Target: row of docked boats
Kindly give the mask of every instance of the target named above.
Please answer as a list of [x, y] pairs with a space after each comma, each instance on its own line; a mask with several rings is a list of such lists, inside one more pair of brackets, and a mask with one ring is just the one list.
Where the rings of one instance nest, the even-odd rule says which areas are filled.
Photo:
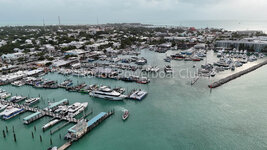
[[[66, 89], [67, 91], [74, 92], [78, 92], [88, 94], [93, 97], [102, 98], [117, 101], [123, 100], [129, 96], [123, 94], [126, 90], [122, 88], [117, 88], [111, 89], [110, 87], [106, 86], [101, 86], [94, 84], [88, 86], [84, 83], [79, 84], [75, 86], [72, 86], [73, 84], [72, 80], [68, 79], [67, 79], [55, 87], [60, 87]], [[36, 79], [31, 78], [31, 80], [26, 80], [26, 84], [32, 85], [35, 87], [43, 88], [47, 88], [52, 85], [57, 84], [57, 82], [53, 81], [45, 81], [44, 83], [43, 79]], [[140, 83], [145, 84], [149, 82], [149, 79], [132, 76], [128, 77], [125, 77], [120, 80], [122, 80], [130, 82], [136, 82]], [[31, 105], [39, 101], [39, 99], [35, 98], [31, 98], [33, 99], [26, 100], [26, 105]], [[26, 99], [25, 98], [25, 97], [14, 96], [11, 101], [18, 102]], [[131, 99], [141, 99], [137, 96], [136, 98], [135, 97], [131, 97]], [[143, 92], [147, 94], [144, 90]]]
[[125, 76], [120, 76], [118, 77], [120, 81], [121, 80], [127, 82], [134, 82], [142, 84], [148, 84], [150, 81], [151, 80], [146, 77], [142, 77], [131, 75], [127, 77]]
[[[120, 80], [128, 82], [134, 82], [143, 84], [147, 84], [149, 83], [149, 79], [144, 77], [131, 76], [127, 77], [123, 76], [124, 75], [119, 75], [121, 72], [117, 70], [113, 70], [109, 68], [100, 68], [93, 70], [89, 71], [90, 73], [83, 73], [88, 71], [82, 70], [75, 70], [71, 72], [73, 72], [72, 75], [79, 77], [84, 77], [88, 75], [91, 75], [100, 78], [107, 78], [111, 79]], [[157, 67], [153, 67], [149, 68], [145, 68], [141, 69], [144, 71], [145, 70], [152, 72], [158, 72], [159, 70], [159, 68]], [[61, 70], [62, 71], [65, 69]]]
[[156, 73], [160, 71], [160, 68], [157, 66], [145, 66], [147, 67], [143, 67], [141, 71], [143, 72], [147, 72]]
[[253, 62], [258, 60], [259, 59], [263, 57], [261, 55], [261, 57], [254, 55], [250, 55], [249, 57], [246, 53], [244, 54], [226, 53], [222, 53], [222, 55], [220, 56], [218, 61], [211, 64], [201, 65], [201, 69], [199, 71], [200, 74], [209, 77], [209, 76], [213, 77], [217, 74], [215, 73], [221, 72], [227, 70], [235, 71], [236, 68], [240, 67], [249, 62]]

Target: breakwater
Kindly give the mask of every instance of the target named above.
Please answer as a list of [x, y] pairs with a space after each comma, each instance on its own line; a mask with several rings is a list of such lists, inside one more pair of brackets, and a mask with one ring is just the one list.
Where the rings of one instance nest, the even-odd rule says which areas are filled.
[[226, 83], [239, 77], [255, 70], [267, 64], [267, 60], [263, 62], [249, 68], [234, 74], [226, 77], [222, 79], [221, 79], [218, 81], [214, 82], [207, 87], [212, 88], [216, 88]]

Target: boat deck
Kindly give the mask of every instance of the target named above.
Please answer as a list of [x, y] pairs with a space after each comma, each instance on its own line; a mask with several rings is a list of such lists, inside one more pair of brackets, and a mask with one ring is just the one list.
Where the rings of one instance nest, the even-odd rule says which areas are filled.
[[130, 100], [131, 99], [142, 100], [147, 94], [147, 92], [142, 90], [137, 90], [135, 91], [129, 95]]

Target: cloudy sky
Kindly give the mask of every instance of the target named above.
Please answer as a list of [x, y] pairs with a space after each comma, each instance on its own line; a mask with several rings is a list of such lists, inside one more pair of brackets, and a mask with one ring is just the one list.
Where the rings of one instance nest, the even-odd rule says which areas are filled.
[[57, 24], [57, 19], [60, 15], [62, 24], [67, 24], [71, 23], [76, 24], [95, 24], [97, 21], [97, 16], [99, 19], [99, 23], [116, 22], [140, 22], [144, 23], [167, 24], [177, 23], [180, 20], [265, 20], [267, 12], [267, 0], [0, 0], [0, 23], [5, 24], [3, 23], [31, 24], [33, 23], [42, 24], [42, 18], [44, 17], [47, 24]]

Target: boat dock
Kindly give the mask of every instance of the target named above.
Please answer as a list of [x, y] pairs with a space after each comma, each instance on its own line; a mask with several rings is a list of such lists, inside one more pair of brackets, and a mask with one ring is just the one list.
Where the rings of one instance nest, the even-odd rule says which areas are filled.
[[[24, 109], [26, 111], [30, 111], [35, 113], [31, 115], [25, 118], [24, 118], [26, 123], [28, 124], [42, 117], [39, 116], [49, 116], [53, 118], [56, 118], [70, 122], [77, 123], [79, 120], [75, 118], [63, 116], [63, 115], [56, 114], [50, 111], [44, 109], [44, 110], [37, 108], [30, 107], [25, 105], [22, 105], [7, 101], [3, 100], [2, 101], [1, 99], [0, 104], [12, 106], [17, 108]], [[40, 117], [37, 117], [38, 116]]]
[[67, 142], [59, 148], [57, 149], [60, 150], [64, 150], [68, 148], [72, 145], [73, 142], [77, 141], [81, 138], [86, 134], [90, 132], [90, 131], [96, 127], [106, 119], [115, 113], [113, 112], [115, 111], [111, 111], [107, 113], [106, 112], [102, 112], [97, 115], [87, 122], [83, 120], [82, 120], [75, 125], [69, 129], [68, 130], [68, 134], [66, 136], [69, 134], [69, 138], [70, 138], [68, 142]]
[[212, 89], [212, 88], [216, 88], [226, 83], [239, 77], [255, 70], [267, 64], [267, 60], [263, 62], [249, 68], [234, 74], [220, 80], [213, 83], [208, 86], [208, 87]]
[[[62, 128], [68, 125], [70, 122], [67, 122], [61, 125], [55, 129], [54, 130], [50, 130], [50, 135], [54, 134], [56, 132]], [[91, 111], [87, 113], [83, 116], [82, 116], [80, 120], [83, 119], [93, 113], [92, 109]]]

